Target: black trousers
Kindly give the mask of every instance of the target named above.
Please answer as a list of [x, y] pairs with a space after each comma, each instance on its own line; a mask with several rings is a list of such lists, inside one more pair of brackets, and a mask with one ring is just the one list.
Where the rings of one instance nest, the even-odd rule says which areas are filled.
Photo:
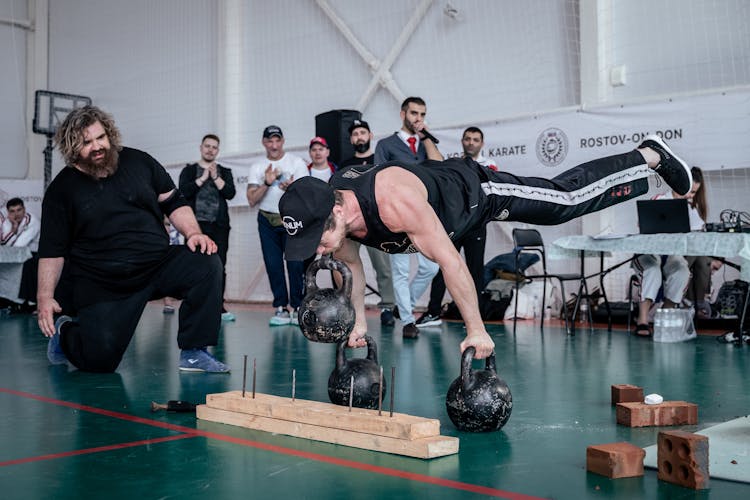
[[172, 246], [165, 262], [157, 271], [148, 285], [132, 294], [119, 300], [97, 303], [79, 308], [76, 320], [65, 325], [61, 332], [61, 346], [69, 361], [80, 370], [96, 372], [112, 372], [116, 370], [127, 348], [147, 302], [151, 300], [167, 296], [182, 299], [180, 309], [177, 341], [180, 349], [202, 348], [217, 343], [221, 318], [221, 262], [218, 256], [191, 252], [186, 246]]
[[223, 299], [226, 286], [226, 266], [229, 241], [229, 236], [230, 228], [228, 227], [220, 226], [215, 223], [203, 221], [198, 221], [202, 232], [211, 238], [217, 244], [217, 253], [221, 261], [222, 267], [222, 286], [221, 290]]
[[481, 185], [488, 198], [483, 217], [486, 222], [507, 220], [542, 225], [557, 225], [589, 213], [595, 212], [641, 195], [648, 191], [648, 176], [653, 173], [639, 152], [635, 150], [626, 153], [597, 159], [574, 167], [551, 179], [515, 176], [506, 172], [496, 172], [484, 168], [482, 172], [483, 181]]
[[[468, 233], [460, 239], [454, 241], [455, 248], [460, 251], [462, 247], [464, 251], [464, 257], [470, 274], [474, 282], [475, 287], [478, 295], [483, 288], [484, 257], [486, 242], [486, 226], [482, 225]], [[446, 288], [444, 277], [440, 270], [432, 281], [427, 313], [433, 316], [440, 316], [442, 303]]]
[[38, 274], [38, 264], [39, 260], [37, 252], [32, 252], [32, 257], [24, 262], [22, 272], [22, 276], [20, 284], [19, 293], [18, 297], [25, 300], [26, 302], [35, 303], [36, 301]]

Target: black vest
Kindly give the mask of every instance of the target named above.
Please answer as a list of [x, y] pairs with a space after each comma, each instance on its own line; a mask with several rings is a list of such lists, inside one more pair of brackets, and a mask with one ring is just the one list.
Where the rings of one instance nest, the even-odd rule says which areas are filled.
[[373, 247], [388, 253], [413, 253], [417, 251], [405, 233], [393, 233], [382, 222], [375, 200], [375, 175], [387, 167], [399, 166], [415, 174], [426, 187], [428, 195], [428, 202], [437, 215], [447, 233], [452, 240], [459, 238], [479, 223], [483, 223], [483, 213], [486, 207], [486, 196], [481, 188], [480, 182], [486, 180], [482, 166], [471, 160], [451, 159], [441, 162], [428, 160], [421, 163], [412, 165], [401, 162], [389, 162], [379, 165], [353, 166], [332, 176], [329, 182], [337, 190], [352, 190], [359, 203], [368, 232], [364, 238], [348, 237], [367, 246]]

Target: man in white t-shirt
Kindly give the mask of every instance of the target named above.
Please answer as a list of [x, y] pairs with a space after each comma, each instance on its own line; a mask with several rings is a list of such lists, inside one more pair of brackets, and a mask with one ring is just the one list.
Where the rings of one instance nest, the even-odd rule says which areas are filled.
[[[266, 161], [257, 162], [250, 167], [248, 179], [247, 196], [250, 206], [258, 206], [258, 230], [265, 266], [273, 296], [274, 315], [270, 318], [269, 325], [297, 324], [297, 310], [302, 300], [304, 280], [304, 269], [302, 261], [286, 261], [286, 269], [290, 286], [287, 289], [287, 279], [284, 269], [284, 254], [287, 236], [278, 208], [279, 200], [287, 188], [293, 181], [308, 175], [307, 166], [301, 158], [284, 152], [284, 138], [282, 130], [278, 126], [272, 125], [264, 128], [262, 142], [266, 152]], [[291, 315], [287, 307], [292, 307]]]

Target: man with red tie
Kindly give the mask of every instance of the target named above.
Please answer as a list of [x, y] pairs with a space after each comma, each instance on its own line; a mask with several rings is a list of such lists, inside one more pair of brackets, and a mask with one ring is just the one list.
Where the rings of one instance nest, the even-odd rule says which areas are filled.
[[[389, 137], [379, 141], [376, 147], [374, 160], [377, 165], [392, 161], [413, 164], [421, 162], [427, 159], [436, 160], [443, 159], [436, 146], [422, 131], [427, 131], [424, 121], [426, 114], [426, 103], [421, 97], [409, 97], [402, 102], [400, 114], [402, 125], [401, 129]], [[405, 339], [418, 338], [419, 332], [413, 312], [413, 306], [428, 287], [439, 269], [438, 265], [426, 258], [422, 254], [418, 254], [418, 270], [413, 279], [409, 282], [410, 266], [410, 256], [406, 254], [392, 254], [391, 258], [392, 278], [396, 306], [402, 325], [402, 334]]]

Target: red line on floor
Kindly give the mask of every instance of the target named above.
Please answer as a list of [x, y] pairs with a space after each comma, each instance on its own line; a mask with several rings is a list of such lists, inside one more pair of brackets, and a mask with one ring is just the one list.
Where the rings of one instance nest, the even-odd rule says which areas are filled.
[[183, 439], [196, 437], [198, 435], [192, 434], [179, 434], [165, 437], [108, 445], [97, 447], [71, 451], [57, 453], [4, 461], [0, 462], [0, 467], [41, 461], [80, 455], [127, 448]]
[[96, 448], [50, 455], [13, 461], [0, 462], [0, 466], [61, 457], [121, 448], [154, 442], [166, 441], [198, 436], [204, 437], [281, 454], [293, 456], [359, 470], [431, 484], [511, 500], [539, 500], [541, 498], [487, 487], [379, 466], [274, 445], [181, 426], [98, 408], [46, 397], [5, 388], [0, 388], [0, 392], [88, 412], [132, 422], [171, 430], [184, 433], [180, 435]]

